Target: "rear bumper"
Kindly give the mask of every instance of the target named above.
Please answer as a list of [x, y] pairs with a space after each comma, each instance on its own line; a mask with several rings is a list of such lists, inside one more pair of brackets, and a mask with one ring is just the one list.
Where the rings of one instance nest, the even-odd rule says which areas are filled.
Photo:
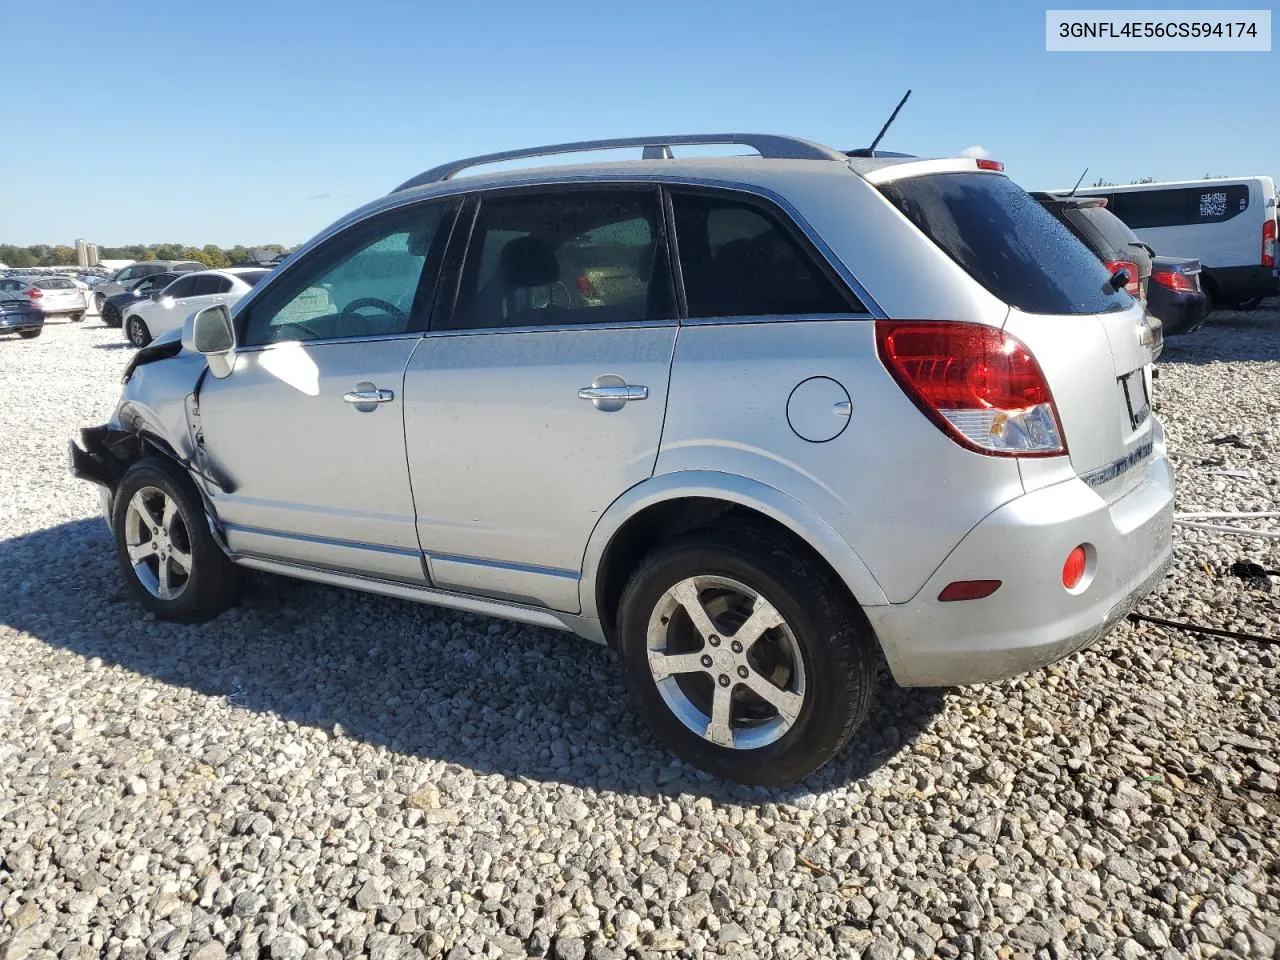
[[[1094, 643], [1163, 579], [1172, 558], [1173, 476], [1161, 435], [1149, 460], [1143, 466], [1142, 483], [1109, 505], [1085, 481], [1074, 479], [1032, 492], [994, 511], [964, 538], [921, 591], [908, 603], [865, 608], [896, 681], [905, 686], [945, 686], [992, 681], [1040, 668]], [[1000, 579], [1003, 585], [986, 599], [952, 602], [936, 600], [943, 587], [955, 580]], [[1060, 582], [1063, 563], [1075, 546], [1083, 544], [1092, 547], [1084, 588], [1069, 593]]]
[[1162, 288], [1161, 293], [1154, 293], [1154, 284], [1148, 300], [1148, 310], [1162, 321], [1165, 334], [1171, 336], [1193, 332], [1205, 322], [1208, 312], [1208, 297], [1204, 292], [1179, 293]]
[[45, 322], [43, 313], [31, 314], [24, 314], [2, 313], [0, 317], [0, 333], [10, 333], [41, 328]]
[[1280, 294], [1280, 268], [1264, 266], [1256, 266], [1203, 268], [1202, 277], [1208, 276], [1216, 290], [1215, 303], [1230, 304], [1246, 301], [1259, 297], [1268, 297]]

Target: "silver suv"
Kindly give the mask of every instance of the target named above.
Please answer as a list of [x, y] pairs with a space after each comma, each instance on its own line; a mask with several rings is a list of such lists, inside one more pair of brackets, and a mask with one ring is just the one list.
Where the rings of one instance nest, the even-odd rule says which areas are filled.
[[[1151, 343], [1143, 308], [1067, 230], [988, 160], [854, 156], [786, 136], [714, 135], [569, 144], [471, 159], [428, 171], [328, 228], [233, 307], [209, 307], [135, 356], [115, 416], [71, 446], [73, 472], [100, 484], [121, 570], [141, 604], [161, 618], [200, 622], [234, 603], [240, 566], [568, 630], [616, 649], [637, 705], [659, 736], [684, 758], [720, 776], [757, 783], [793, 782], [827, 763], [865, 717], [879, 655], [901, 685], [948, 685], [990, 681], [1045, 665], [1093, 643], [1163, 576], [1169, 560], [1173, 478], [1161, 426], [1150, 413]], [[488, 161], [643, 145], [643, 160], [454, 176]], [[671, 145], [728, 142], [751, 146], [760, 156], [674, 159]]]

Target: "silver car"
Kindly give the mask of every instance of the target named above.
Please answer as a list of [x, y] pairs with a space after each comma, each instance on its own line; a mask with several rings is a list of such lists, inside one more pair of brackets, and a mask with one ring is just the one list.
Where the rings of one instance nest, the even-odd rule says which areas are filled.
[[143, 279], [162, 273], [179, 273], [206, 270], [207, 265], [199, 261], [190, 260], [162, 261], [140, 261], [123, 268], [107, 279], [95, 286], [92, 295], [96, 311], [101, 313], [107, 299], [118, 294], [126, 292]]
[[73, 278], [46, 274], [23, 276], [14, 276], [0, 279], [0, 292], [14, 293], [25, 297], [37, 306], [46, 317], [65, 316], [73, 322], [82, 321], [86, 308], [86, 297]]
[[[658, 736], [686, 759], [720, 776], [757, 783], [794, 782], [829, 761], [865, 717], [880, 654], [901, 685], [985, 682], [1037, 668], [1092, 645], [1162, 578], [1170, 559], [1173, 480], [1162, 428], [1150, 412], [1151, 342], [1141, 307], [1082, 244], [988, 160], [853, 156], [805, 141], [769, 135], [715, 135], [571, 144], [474, 158], [428, 171], [329, 227], [234, 306], [206, 308], [135, 356], [117, 412], [70, 447], [73, 472], [100, 485], [121, 571], [142, 606], [164, 619], [201, 622], [235, 603], [239, 568], [267, 571], [571, 631], [616, 649], [634, 699]], [[645, 159], [455, 176], [485, 161], [642, 145]], [[672, 145], [727, 142], [753, 146], [759, 157], [673, 159]]]

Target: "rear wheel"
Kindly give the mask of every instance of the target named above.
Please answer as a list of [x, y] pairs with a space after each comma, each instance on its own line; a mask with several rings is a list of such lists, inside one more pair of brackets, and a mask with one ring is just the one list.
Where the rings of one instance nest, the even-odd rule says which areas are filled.
[[103, 321], [108, 327], [119, 328], [122, 323], [122, 318], [118, 307], [113, 304], [107, 304], [100, 309], [100, 314]]
[[40, 336], [42, 332], [42, 328], [34, 328], [36, 329], [31, 329], [19, 331], [19, 337], [26, 339], [32, 339]]
[[239, 591], [239, 572], [211, 537], [201, 501], [190, 480], [175, 463], [164, 458], [150, 457], [138, 461], [126, 473], [114, 493], [111, 525], [118, 563], [126, 582], [143, 607], [165, 620], [200, 622], [218, 615], [236, 602]]
[[143, 320], [136, 315], [128, 318], [126, 331], [128, 339], [135, 347], [143, 347], [150, 343], [152, 338]]
[[747, 783], [774, 785], [791, 783], [812, 773], [831, 760], [866, 716], [873, 684], [873, 640], [861, 614], [829, 572], [772, 537], [750, 531], [695, 533], [657, 549], [644, 561], [625, 588], [619, 610], [618, 637], [630, 691], [656, 735], [687, 761], [718, 776]]
[[84, 311], [69, 314], [69, 318], [71, 322], [81, 322], [84, 317]]

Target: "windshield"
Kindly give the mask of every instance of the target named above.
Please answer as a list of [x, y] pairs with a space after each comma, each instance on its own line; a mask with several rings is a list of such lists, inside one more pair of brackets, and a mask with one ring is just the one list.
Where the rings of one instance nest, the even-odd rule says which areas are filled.
[[1025, 191], [1003, 175], [976, 173], [951, 173], [908, 178], [881, 185], [881, 192], [941, 249], [990, 292], [1009, 305], [1031, 313], [1079, 315], [1125, 310], [1133, 303], [1126, 292], [1111, 288], [1107, 270], [1093, 253]]

